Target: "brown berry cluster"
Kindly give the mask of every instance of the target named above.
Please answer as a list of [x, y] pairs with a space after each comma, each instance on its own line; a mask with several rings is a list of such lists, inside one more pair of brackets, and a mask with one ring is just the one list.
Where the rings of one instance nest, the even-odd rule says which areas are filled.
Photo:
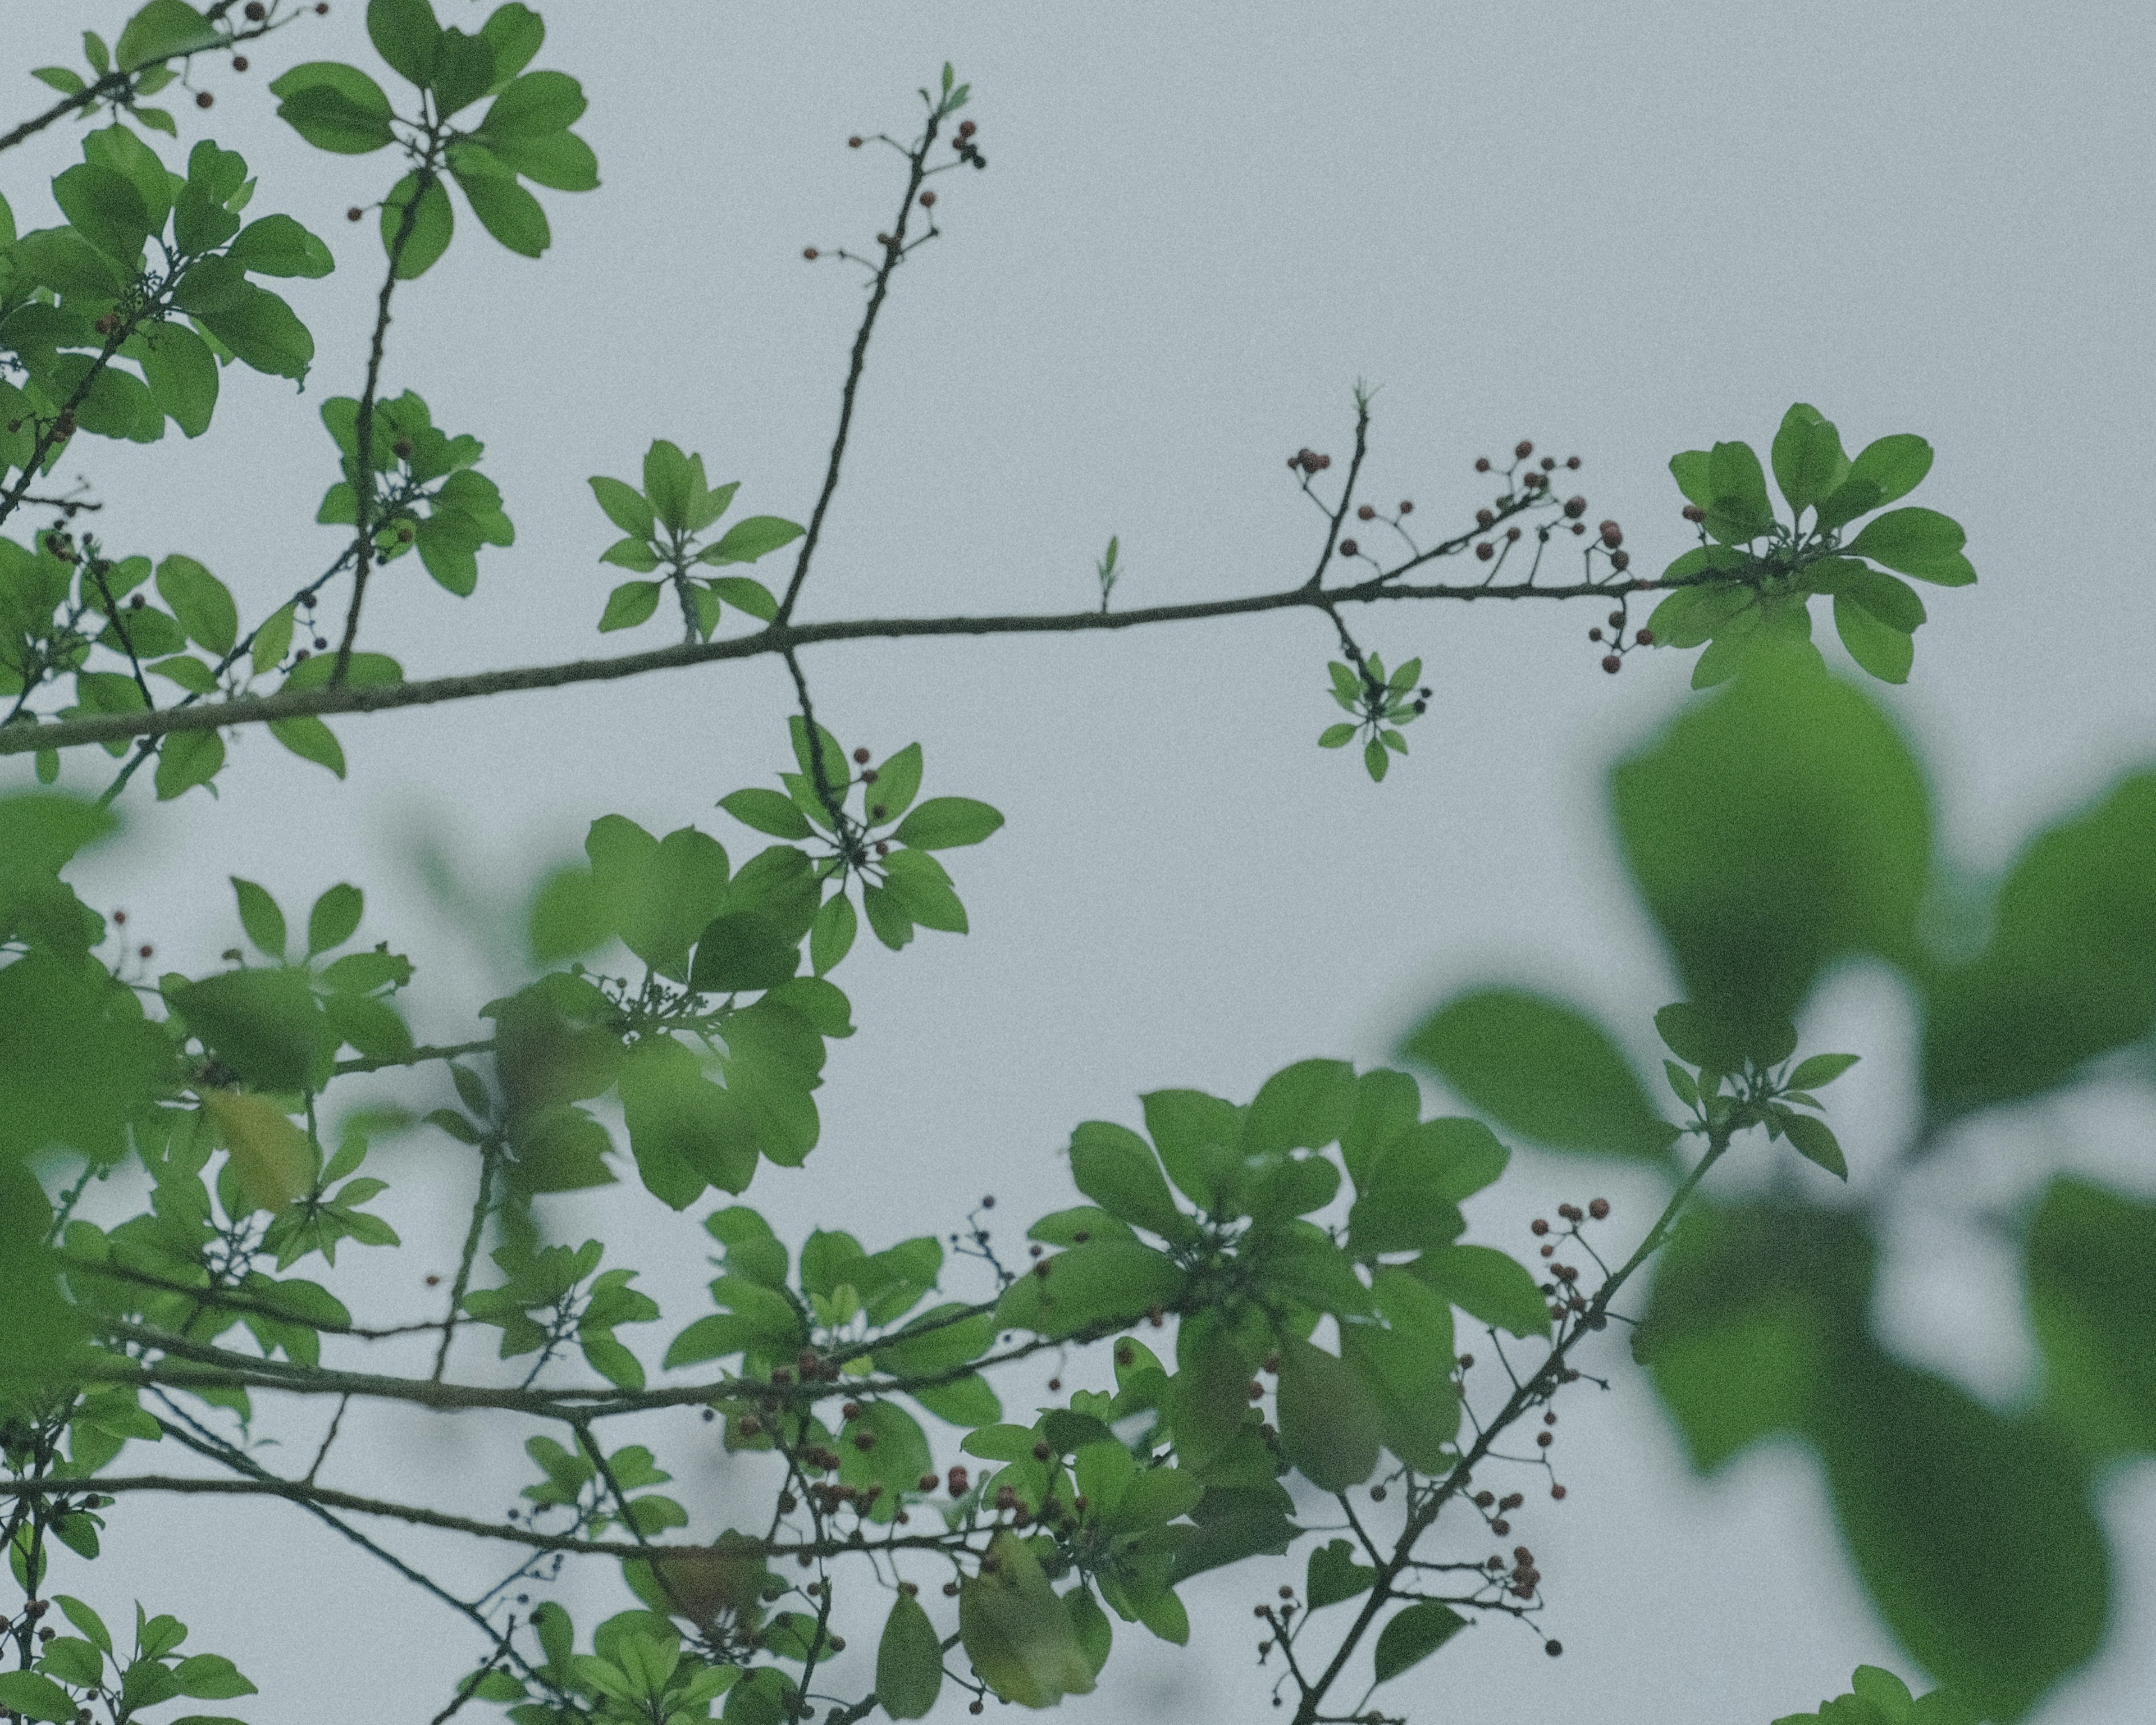
[[1328, 468], [1332, 464], [1331, 456], [1316, 453], [1305, 447], [1288, 459], [1287, 464], [1291, 470], [1299, 470], [1308, 477]]
[[959, 161], [978, 169], [984, 169], [988, 163], [974, 141], [978, 129], [976, 123], [969, 120], [960, 123], [952, 142]]

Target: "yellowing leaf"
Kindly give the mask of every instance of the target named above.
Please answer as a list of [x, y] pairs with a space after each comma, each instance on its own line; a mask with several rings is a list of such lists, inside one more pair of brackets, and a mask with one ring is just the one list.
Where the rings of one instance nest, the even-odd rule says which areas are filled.
[[1094, 1675], [1063, 1602], [1053, 1591], [1038, 1561], [1024, 1543], [1006, 1530], [995, 1535], [979, 1574], [962, 1582], [959, 1598], [960, 1626], [964, 1647], [978, 1674], [1002, 1699], [1038, 1709], [1057, 1705], [1065, 1694], [1086, 1694], [1094, 1688]]
[[313, 1158], [306, 1135], [290, 1119], [259, 1096], [236, 1091], [214, 1089], [203, 1091], [202, 1102], [232, 1156], [242, 1190], [256, 1209], [277, 1210], [305, 1194], [312, 1180]]

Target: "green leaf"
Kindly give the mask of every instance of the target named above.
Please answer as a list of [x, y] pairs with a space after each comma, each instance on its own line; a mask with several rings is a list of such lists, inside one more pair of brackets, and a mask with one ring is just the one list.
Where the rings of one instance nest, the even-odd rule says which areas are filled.
[[270, 92], [281, 100], [277, 114], [316, 147], [338, 153], [365, 154], [394, 142], [389, 100], [376, 82], [359, 69], [332, 62], [311, 62], [293, 68], [270, 83]]
[[151, 221], [141, 193], [125, 175], [85, 162], [66, 169], [51, 182], [54, 198], [76, 231], [124, 269], [132, 270], [138, 264]]
[[749, 615], [768, 624], [777, 619], [778, 602], [762, 584], [747, 577], [716, 578], [710, 583], [712, 591], [725, 601]]
[[610, 632], [637, 626], [648, 620], [654, 614], [662, 594], [664, 583], [657, 581], [632, 581], [616, 587], [610, 594], [598, 624], [599, 632]]
[[625, 533], [640, 541], [653, 537], [657, 520], [651, 505], [641, 493], [620, 480], [594, 475], [588, 481], [605, 515]]
[[1313, 1609], [1355, 1597], [1368, 1590], [1375, 1580], [1377, 1569], [1355, 1562], [1353, 1546], [1346, 1538], [1337, 1538], [1312, 1550], [1308, 1560], [1305, 1592], [1307, 1607]]
[[1843, 451], [1836, 429], [1808, 405], [1799, 403], [1790, 407], [1774, 441], [1770, 456], [1777, 484], [1794, 516], [1820, 502], [1837, 489], [1852, 466]]
[[1814, 672], [1762, 669], [1670, 725], [1652, 745], [1618, 766], [1611, 779], [1618, 831], [1633, 878], [1671, 947], [1691, 999], [1744, 1042], [1794, 1017], [1820, 973], [1844, 956], [1871, 952], [1894, 961], [1910, 955], [1931, 845], [1927, 788], [1913, 755], [1886, 715], [1849, 685]]
[[941, 1640], [927, 1613], [912, 1594], [898, 1592], [880, 1638], [876, 1658], [875, 1697], [892, 1719], [908, 1720], [925, 1717], [931, 1712], [940, 1692], [943, 1675]]
[[913, 922], [927, 928], [963, 934], [968, 931], [968, 917], [948, 875], [926, 850], [912, 849], [895, 851], [884, 860], [886, 891]]
[[932, 798], [913, 808], [892, 835], [897, 842], [924, 850], [964, 846], [983, 842], [1004, 824], [1004, 816], [988, 803], [957, 796]]
[[198, 785], [208, 784], [223, 765], [226, 749], [222, 737], [213, 731], [169, 732], [160, 747], [154, 782], [157, 800], [172, 800]]
[[2040, 1093], [2064, 1081], [2092, 1057], [2141, 1038], [2156, 1020], [2156, 771], [2127, 778], [2097, 806], [2036, 837], [2015, 861], [1994, 901], [1990, 944], [1974, 960], [1931, 965], [1920, 973], [1924, 1004], [1922, 1072], [1928, 1111], [1938, 1119]]
[[849, 952], [857, 935], [858, 920], [852, 902], [844, 891], [833, 894], [819, 909], [810, 932], [810, 957], [814, 974], [820, 978], [839, 963]]
[[760, 787], [742, 789], [720, 799], [718, 806], [756, 830], [784, 839], [805, 839], [811, 835], [810, 824], [790, 798], [780, 793]]
[[1808, 1057], [1792, 1071], [1788, 1081], [1790, 1087], [1801, 1090], [1817, 1089], [1830, 1083], [1858, 1063], [1860, 1056], [1845, 1054], [1822, 1054]]
[[1794, 1147], [1806, 1158], [1845, 1181], [1849, 1177], [1846, 1162], [1835, 1134], [1823, 1122], [1812, 1116], [1791, 1112], [1779, 1117], [1780, 1127]]
[[2030, 1224], [2026, 1240], [2026, 1279], [2030, 1313], [2046, 1373], [2044, 1408], [2094, 1458], [2156, 1451], [2156, 1353], [2148, 1344], [2156, 1330], [2156, 1206], [2066, 1175], [2053, 1179]]
[[1966, 537], [1961, 526], [1948, 516], [1924, 507], [1912, 506], [1888, 512], [1870, 521], [1845, 548], [1850, 556], [1868, 557], [1891, 568], [1921, 575], [1926, 568], [1955, 557], [1962, 552]]
[[1913, 664], [1913, 643], [1910, 635], [1861, 604], [1849, 593], [1836, 593], [1833, 602], [1837, 633], [1845, 649], [1861, 669], [1882, 681], [1897, 685], [1906, 682]]
[[1842, 516], [1849, 521], [1915, 491], [1932, 468], [1932, 447], [1922, 439], [1903, 431], [1867, 445], [1850, 467], [1850, 485], [1865, 485], [1869, 501], [1862, 508]]
[[198, 437], [208, 428], [218, 395], [219, 378], [215, 358], [203, 339], [182, 323], [166, 322], [152, 326], [143, 333], [144, 350], [141, 362], [147, 384], [158, 407], [177, 424], [189, 439]]
[[1087, 1122], [1075, 1129], [1070, 1147], [1073, 1178], [1079, 1190], [1114, 1216], [1177, 1244], [1194, 1242], [1202, 1236], [1196, 1223], [1175, 1204], [1152, 1148], [1136, 1133], [1111, 1122]]
[[327, 768], [341, 779], [345, 775], [346, 765], [342, 748], [325, 721], [315, 716], [306, 715], [272, 721], [269, 727], [271, 736], [281, 745], [300, 757]]
[[1548, 1336], [1550, 1321], [1547, 1305], [1532, 1274], [1500, 1250], [1483, 1246], [1455, 1245], [1425, 1254], [1410, 1267], [1412, 1272], [1455, 1305], [1479, 1319], [1526, 1339]]
[[1512, 1132], [1553, 1148], [1643, 1157], [1659, 1156], [1675, 1134], [1656, 1112], [1630, 1064], [1601, 1029], [1571, 1007], [1517, 989], [1486, 988], [1460, 996], [1440, 1009], [1402, 1044], [1402, 1053], [1436, 1071], [1463, 1099]]
[[1353, 1066], [1345, 1061], [1312, 1059], [1290, 1066], [1266, 1079], [1244, 1117], [1241, 1147], [1246, 1153], [1294, 1148], [1320, 1149], [1337, 1141], [1351, 1123], [1357, 1086]]
[[901, 748], [886, 759], [876, 770], [877, 778], [866, 792], [871, 825], [883, 824], [902, 817], [911, 807], [917, 793], [924, 768], [921, 746], [916, 742]]
[[1383, 782], [1389, 766], [1389, 755], [1383, 743], [1374, 737], [1365, 743], [1363, 756], [1366, 770], [1373, 782]]
[[172, 1671], [181, 1695], [203, 1699], [225, 1699], [259, 1692], [256, 1686], [243, 1676], [228, 1657], [212, 1654], [193, 1655], [180, 1661]]
[[1379, 1446], [1378, 1410], [1360, 1376], [1342, 1360], [1292, 1335], [1281, 1337], [1276, 1407], [1281, 1448], [1301, 1473], [1322, 1491], [1339, 1493], [1368, 1478], [1377, 1465]]
[[551, 229], [544, 210], [535, 196], [519, 183], [515, 175], [497, 163], [480, 169], [476, 152], [468, 148], [452, 157], [452, 173], [480, 223], [498, 242], [518, 254], [537, 259], [551, 244]]
[[387, 63], [408, 81], [424, 89], [429, 83], [441, 30], [429, 0], [367, 0], [367, 26], [371, 42]]
[[[425, 273], [446, 251], [454, 236], [454, 223], [453, 204], [439, 177], [429, 173], [424, 179], [414, 172], [400, 180], [382, 203], [379, 228], [385, 257], [396, 257], [396, 278], [401, 280], [414, 280]], [[406, 211], [417, 199], [408, 233], [405, 228]]]
[[325, 244], [288, 215], [272, 214], [254, 221], [239, 232], [226, 251], [228, 258], [240, 263], [249, 272], [284, 278], [296, 277], [318, 279], [331, 273], [334, 261]]
[[735, 564], [752, 562], [803, 536], [805, 530], [799, 525], [773, 516], [749, 516], [736, 523], [716, 543], [699, 553], [698, 562], [714, 564]]
[[1743, 442], [1717, 443], [1709, 454], [1707, 478], [1710, 495], [1705, 505], [1708, 532], [1726, 543], [1743, 543], [1768, 531], [1774, 525], [1773, 510], [1766, 489], [1764, 474], [1755, 452]]
[[35, 1721], [53, 1722], [53, 1725], [71, 1725], [76, 1717], [76, 1704], [72, 1697], [53, 1680], [34, 1671], [18, 1671], [0, 1673], [0, 1704]]
[[1327, 748], [1344, 747], [1355, 736], [1358, 726], [1353, 721], [1342, 721], [1327, 727], [1321, 734], [1319, 740], [1320, 746]]
[[691, 988], [699, 992], [726, 993], [760, 991], [780, 986], [793, 978], [799, 963], [798, 942], [761, 914], [752, 911], [722, 914], [710, 922], [699, 936], [689, 979]]
[[223, 37], [195, 8], [181, 0], [149, 0], [126, 23], [114, 47], [114, 64], [119, 69], [131, 71], [154, 62], [220, 46]]
[[1004, 1292], [997, 1307], [999, 1327], [1027, 1329], [1055, 1340], [1111, 1324], [1133, 1322], [1153, 1307], [1173, 1305], [1183, 1288], [1184, 1274], [1168, 1255], [1141, 1245], [1115, 1240], [1099, 1240], [1040, 1260]]
[[654, 439], [647, 451], [644, 462], [644, 495], [648, 498], [658, 521], [673, 533], [687, 532], [690, 511], [698, 490], [689, 459], [677, 445], [665, 439]]
[[311, 958], [333, 949], [348, 941], [357, 931], [363, 912], [363, 896], [359, 889], [348, 884], [339, 884], [326, 891], [316, 901], [310, 912], [308, 925], [308, 954]]
[[507, 85], [495, 99], [478, 130], [491, 138], [544, 134], [565, 130], [582, 116], [588, 105], [578, 80], [556, 70], [527, 74]]
[[1467, 1625], [1468, 1620], [1440, 1600], [1425, 1600], [1408, 1606], [1391, 1618], [1380, 1634], [1374, 1655], [1376, 1682], [1382, 1683], [1405, 1671], [1436, 1651]]
[[225, 585], [196, 560], [176, 554], [167, 557], [157, 568], [156, 583], [158, 591], [192, 640], [220, 656], [231, 652], [237, 641], [239, 624], [236, 605]]
[[648, 572], [660, 567], [661, 560], [647, 541], [631, 536], [617, 541], [601, 554], [600, 562], [642, 572]]

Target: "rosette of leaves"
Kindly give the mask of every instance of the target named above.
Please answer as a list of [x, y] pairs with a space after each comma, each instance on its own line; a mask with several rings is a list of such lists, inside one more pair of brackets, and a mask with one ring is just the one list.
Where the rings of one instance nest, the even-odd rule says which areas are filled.
[[514, 1240], [493, 1252], [493, 1260], [508, 1279], [501, 1286], [469, 1292], [463, 1304], [474, 1320], [502, 1328], [500, 1358], [509, 1358], [543, 1351], [547, 1355], [572, 1340], [593, 1369], [619, 1388], [641, 1389], [645, 1380], [642, 1364], [613, 1333], [619, 1324], [654, 1322], [660, 1314], [656, 1302], [629, 1286], [638, 1272], [627, 1267], [599, 1271], [604, 1247], [594, 1239], [575, 1249], [564, 1245], [537, 1247]]
[[777, 617], [778, 603], [763, 584], [747, 576], [706, 576], [692, 573], [696, 569], [749, 564], [803, 536], [801, 526], [773, 516], [743, 517], [708, 544], [702, 538], [728, 508], [739, 488], [739, 481], [710, 486], [701, 454], [685, 454], [671, 441], [656, 439], [644, 457], [641, 491], [622, 480], [593, 475], [588, 481], [602, 509], [625, 536], [601, 554], [600, 561], [642, 573], [666, 569], [663, 579], [626, 582], [611, 593], [598, 626], [602, 633], [634, 627], [652, 618], [668, 585], [673, 586], [688, 638], [708, 640], [720, 619], [723, 603], [767, 624]]
[[[1198, 1519], [1222, 1523], [1197, 1557], [1179, 1554], [1183, 1573], [1275, 1547], [1286, 1502], [1270, 1484], [1278, 1464], [1249, 1390], [1264, 1365], [1276, 1376], [1279, 1454], [1322, 1489], [1337, 1492], [1370, 1476], [1385, 1448], [1409, 1467], [1435, 1473], [1453, 1464], [1460, 1406], [1451, 1382], [1453, 1306], [1524, 1337], [1548, 1333], [1547, 1305], [1529, 1271], [1502, 1252], [1456, 1243], [1465, 1224], [1458, 1204], [1502, 1173], [1507, 1153], [1485, 1126], [1468, 1119], [1421, 1121], [1418, 1088], [1404, 1073], [1381, 1070], [1358, 1076], [1346, 1062], [1313, 1060], [1276, 1072], [1245, 1107], [1194, 1091], [1157, 1091], [1143, 1098], [1147, 1136], [1101, 1121], [1081, 1125], [1070, 1146], [1074, 1180], [1093, 1207], [1045, 1218], [1034, 1237], [1066, 1249], [1040, 1260], [1002, 1296], [997, 1324], [1057, 1339], [1101, 1334], [1152, 1311], [1180, 1311], [1176, 1373], [1158, 1385], [1158, 1404], [1181, 1466], [1203, 1486], [1229, 1494]], [[1345, 1230], [1309, 1220], [1341, 1196], [1344, 1167], [1354, 1194]], [[1308, 1339], [1327, 1317], [1340, 1327], [1338, 1354]]]
[[116, 43], [109, 45], [97, 32], [84, 31], [83, 47], [91, 80], [65, 66], [35, 68], [30, 74], [65, 96], [80, 96], [95, 86], [106, 91], [107, 100], [90, 100], [76, 111], [86, 119], [110, 105], [116, 116], [175, 136], [177, 125], [168, 110], [140, 105], [140, 98], [164, 90], [178, 75], [165, 61], [228, 46], [228, 35], [186, 0], [150, 0], [130, 18]]
[[[975, 798], [946, 796], [916, 803], [925, 764], [919, 744], [909, 744], [876, 764], [855, 767], [832, 732], [794, 715], [788, 722], [798, 773], [779, 774], [784, 792], [751, 787], [728, 794], [719, 804], [746, 825], [775, 837], [799, 840], [822, 834], [831, 848], [813, 865], [818, 900], [810, 929], [810, 959], [819, 978], [836, 966], [851, 949], [863, 916], [879, 940], [895, 952], [909, 942], [916, 927], [964, 934], [970, 924], [950, 875], [932, 853], [982, 843], [1004, 824], [1001, 812]], [[851, 879], [860, 882], [861, 903], [858, 915], [846, 889]], [[858, 796], [858, 814], [847, 806]]]
[[[365, 475], [372, 499], [369, 516], [375, 559], [386, 563], [416, 549], [428, 572], [443, 587], [460, 598], [470, 596], [477, 582], [477, 552], [483, 545], [511, 546], [516, 537], [495, 483], [475, 470], [485, 445], [470, 434], [449, 435], [434, 428], [425, 401], [409, 390], [374, 406]], [[324, 402], [320, 413], [339, 451], [341, 476], [326, 493], [315, 519], [323, 524], [356, 525], [358, 519], [357, 483], [362, 478], [358, 447], [359, 400], [341, 396]], [[374, 475], [390, 475], [386, 488]]]
[[1912, 633], [1927, 619], [1923, 603], [1902, 575], [1939, 586], [1968, 586], [1977, 578], [1963, 551], [1966, 536], [1957, 521], [1929, 508], [1909, 506], [1873, 514], [1915, 489], [1930, 470], [1933, 451], [1923, 438], [1905, 434], [1876, 439], [1852, 459], [1844, 453], [1836, 428], [1808, 404], [1790, 407], [1771, 445], [1770, 465], [1790, 518], [1777, 519], [1759, 458], [1747, 443], [1725, 443], [1674, 456], [1670, 467], [1701, 528], [1702, 544], [1671, 563], [1661, 579], [1686, 584], [1657, 606], [1648, 624], [1657, 645], [1707, 648], [1695, 667], [1692, 686], [1704, 689], [1727, 680], [1747, 655], [1760, 647], [1812, 653], [1809, 602], [1815, 594], [1831, 597], [1837, 634], [1853, 660], [1870, 675], [1892, 684], [1907, 680], [1913, 660]]
[[236, 360], [266, 374], [303, 379], [313, 359], [314, 340], [285, 300], [251, 277], [324, 277], [334, 266], [326, 244], [288, 215], [242, 221], [254, 187], [244, 157], [205, 140], [192, 148], [184, 177], [170, 171], [151, 146], [116, 122], [85, 136], [82, 162], [56, 176], [51, 187], [66, 224], [20, 234], [7, 203], [0, 199], [0, 350], [8, 377], [0, 382], [0, 472], [35, 462], [49, 472], [73, 429], [141, 443], [159, 440], [168, 418], [192, 439], [208, 430], [218, 398], [220, 366]]
[[349, 1046], [363, 1059], [393, 1061], [409, 1056], [413, 1040], [393, 999], [411, 979], [413, 965], [383, 945], [332, 957], [356, 933], [363, 913], [363, 896], [358, 888], [342, 883], [323, 892], [309, 912], [305, 954], [293, 960], [285, 916], [270, 894], [254, 882], [232, 878], [247, 939], [270, 963], [237, 967], [199, 980], [169, 973], [160, 984], [177, 1028], [202, 1045], [208, 1072], [223, 1073], [254, 1091], [284, 1096], [317, 1091], [327, 1082], [337, 1051]]
[[36, 1663], [24, 1669], [0, 1674], [0, 1704], [23, 1719], [73, 1725], [95, 1701], [108, 1699], [129, 1718], [137, 1711], [180, 1697], [224, 1701], [259, 1692], [228, 1658], [214, 1653], [182, 1654], [178, 1651], [188, 1634], [187, 1626], [171, 1615], [146, 1616], [137, 1604], [133, 1646], [124, 1653], [100, 1615], [85, 1600], [59, 1594], [54, 1600], [76, 1633], [41, 1640]]
[[[541, 202], [521, 181], [561, 191], [588, 191], [598, 185], [595, 156], [570, 129], [588, 105], [577, 80], [560, 72], [524, 70], [545, 40], [539, 15], [515, 1], [495, 9], [475, 33], [440, 23], [428, 0], [369, 0], [367, 20], [370, 40], [392, 69], [422, 94], [420, 117], [399, 116], [380, 84], [361, 69], [336, 62], [311, 62], [290, 69], [271, 84], [281, 117], [316, 148], [357, 156], [400, 143], [413, 166], [381, 204], [381, 234], [397, 279], [416, 279], [439, 260], [454, 238], [454, 214], [445, 182], [454, 181], [481, 225], [508, 249], [536, 259], [551, 243], [551, 229]], [[494, 99], [475, 128], [453, 126], [451, 119], [487, 95]]]
[[1381, 782], [1389, 769], [1390, 754], [1407, 755], [1409, 747], [1400, 729], [1425, 711], [1427, 695], [1416, 688], [1423, 665], [1419, 658], [1410, 660], [1388, 675], [1380, 655], [1373, 655], [1353, 665], [1337, 660], [1328, 664], [1333, 699], [1353, 717], [1327, 727], [1319, 737], [1321, 747], [1343, 748], [1358, 735], [1367, 733], [1363, 751], [1364, 765], [1373, 780]]

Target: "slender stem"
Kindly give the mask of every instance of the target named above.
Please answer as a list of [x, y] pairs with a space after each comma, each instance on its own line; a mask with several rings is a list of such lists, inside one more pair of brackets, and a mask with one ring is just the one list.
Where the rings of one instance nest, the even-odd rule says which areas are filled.
[[353, 589], [342, 637], [330, 681], [331, 689], [346, 684], [373, 557], [375, 470], [372, 459], [372, 434], [381, 372], [384, 361], [392, 301], [403, 254], [414, 230], [420, 203], [438, 182], [431, 160], [436, 141], [430, 138], [429, 160], [418, 170], [412, 194], [407, 200], [388, 250], [388, 264], [379, 293], [365, 381], [356, 417], [352, 485], [355, 497], [356, 526], [353, 543], [357, 557]]
[[838, 485], [858, 393], [874, 328], [888, 294], [891, 275], [906, 258], [906, 231], [926, 173], [926, 158], [937, 132], [941, 114], [932, 108], [923, 133], [908, 157], [909, 175], [900, 211], [873, 280], [870, 297], [855, 339], [843, 388], [839, 424], [829, 450], [824, 481], [808, 523], [777, 619], [781, 626], [788, 623], [806, 579]]
[[460, 1309], [469, 1287], [471, 1272], [490, 1206], [491, 1191], [498, 1157], [492, 1137], [482, 1144], [480, 1182], [449, 1301], [441, 1337], [430, 1378], [435, 1384], [442, 1382]]

